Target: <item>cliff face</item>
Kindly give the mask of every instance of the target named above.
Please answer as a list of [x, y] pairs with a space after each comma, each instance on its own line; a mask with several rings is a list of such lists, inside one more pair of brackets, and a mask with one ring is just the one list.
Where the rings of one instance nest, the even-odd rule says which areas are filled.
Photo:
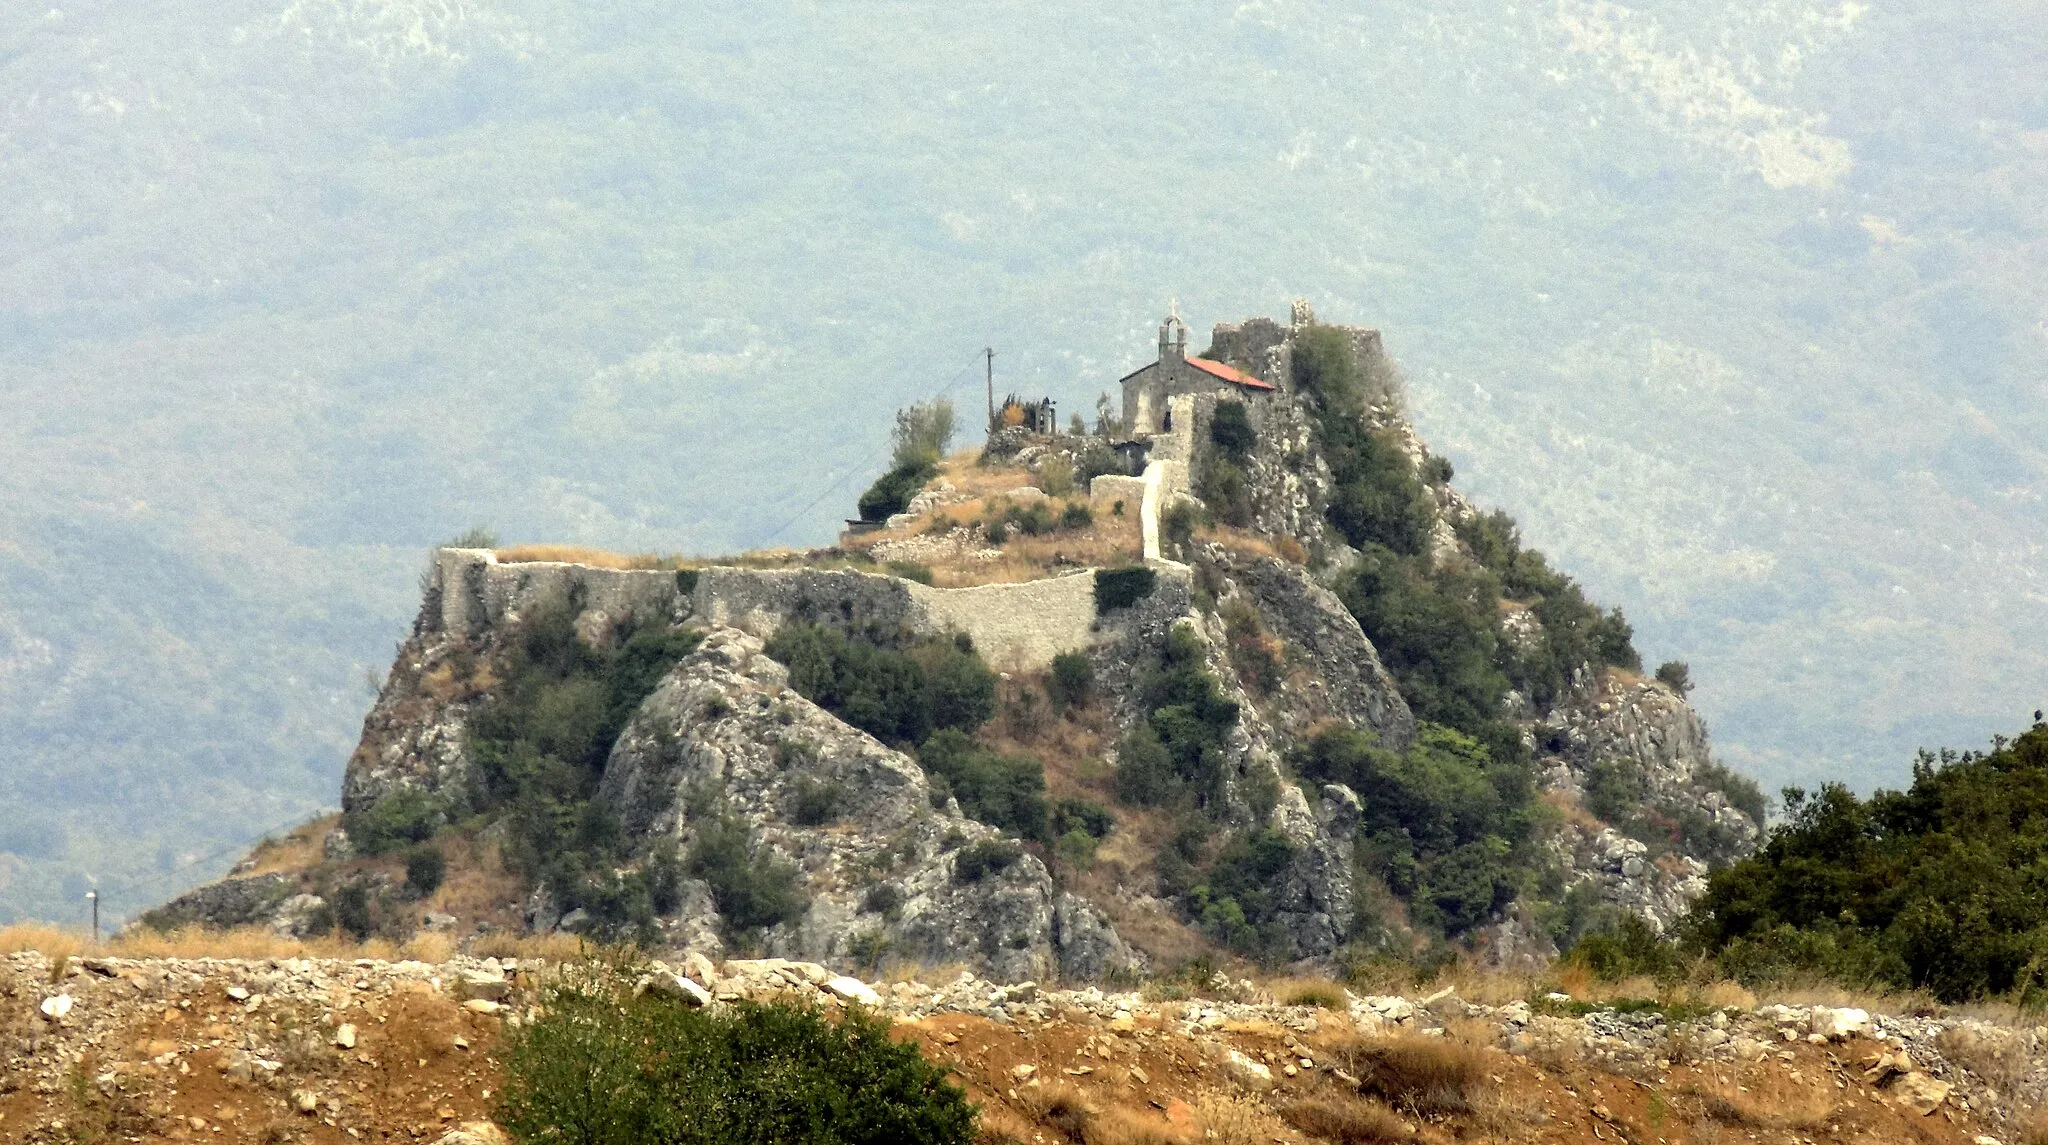
[[[743, 824], [759, 862], [794, 862], [808, 906], [798, 920], [770, 931], [766, 947], [774, 955], [848, 965], [874, 961], [881, 951], [918, 963], [968, 962], [1001, 981], [1094, 977], [1135, 968], [1133, 957], [1090, 907], [1057, 890], [1041, 860], [1023, 853], [1001, 868], [974, 875], [961, 857], [1000, 843], [998, 830], [960, 815], [957, 800], [938, 800], [918, 763], [839, 720], [788, 688], [788, 670], [763, 654], [759, 638], [719, 627], [641, 705], [610, 755], [599, 796], [635, 838], [689, 846], [727, 821]], [[681, 899], [685, 905], [662, 924], [673, 945], [722, 954], [721, 919], [710, 894], [694, 879]], [[534, 925], [546, 931], [561, 923], [542, 910]]]
[[[1294, 390], [1291, 360], [1313, 317], [1301, 309], [1289, 327], [1263, 320], [1218, 329], [1216, 350], [1277, 388], [1245, 406], [1256, 441], [1234, 456], [1244, 478], [1235, 527], [1177, 539], [1135, 605], [1099, 608], [1095, 572], [1058, 559], [1036, 580], [951, 589], [842, 566], [838, 549], [797, 560], [798, 567], [612, 568], [570, 563], [502, 563], [488, 551], [438, 551], [413, 632], [401, 648], [345, 775], [343, 802], [350, 824], [371, 823], [408, 797], [419, 832], [492, 820], [476, 837], [476, 854], [509, 847], [514, 818], [555, 813], [562, 833], [618, 831], [590, 866], [598, 880], [656, 880], [663, 857], [696, 855], [707, 837], [730, 838], [759, 869], [788, 871], [800, 909], [751, 920], [712, 871], [672, 868], [647, 934], [672, 947], [728, 953], [736, 936], [771, 953], [852, 968], [887, 960], [964, 964], [994, 979], [1087, 978], [1135, 972], [1147, 959], [1108, 919], [1154, 931], [1186, 925], [1184, 889], [1167, 889], [1152, 869], [1173, 844], [1166, 811], [1118, 806], [1116, 873], [1090, 882], [1049, 847], [1021, 849], [940, 793], [919, 763], [801, 695], [762, 643], [792, 621], [880, 642], [963, 637], [1016, 688], [1042, 697], [1047, 666], [1066, 652], [1088, 658], [1102, 715], [1079, 773], [1105, 803], [1120, 751], [1153, 720], [1151, 686], [1172, 633], [1196, 647], [1200, 671], [1237, 713], [1201, 765], [1215, 770], [1199, 814], [1209, 860], [1232, 840], [1277, 839], [1285, 861], [1259, 874], [1264, 957], [1328, 961], [1360, 936], [1363, 917], [1405, 927], [1364, 825], [1387, 809], [1345, 783], [1304, 780], [1297, 756], [1317, 735], [1342, 727], [1398, 758], [1426, 732], [1389, 663], [1338, 591], [1371, 559], [1329, 522], [1339, 483], [1321, 444], [1314, 398]], [[1758, 810], [1713, 762], [1700, 718], [1665, 685], [1585, 661], [1542, 703], [1510, 690], [1500, 713], [1524, 741], [1548, 810], [1538, 832], [1549, 903], [1639, 914], [1660, 930], [1680, 915], [1710, 870], [1755, 848]], [[613, 656], [636, 633], [689, 633], [699, 642], [620, 709], [608, 748], [588, 763], [592, 813], [493, 803], [488, 788], [516, 760], [479, 763], [477, 727], [515, 688], [509, 679], [536, 617], [564, 614], [588, 656]], [[1415, 561], [1452, 580], [1482, 565], [1465, 536], [1478, 518], [1401, 414], [1394, 372], [1373, 331], [1342, 331], [1360, 370], [1367, 429], [1399, 451], [1428, 507], [1428, 534]], [[349, 880], [403, 903], [394, 875], [362, 867], [344, 831], [323, 848], [333, 875], [242, 879], [171, 904], [163, 918], [266, 923], [292, 932], [333, 922], [331, 897]], [[1496, 963], [1524, 963], [1556, 955], [1557, 920], [1525, 902], [1497, 900], [1464, 941]], [[1174, 398], [1183, 422], [1170, 446], [1179, 486], [1210, 494], [1217, 395]], [[531, 931], [598, 927], [590, 910], [554, 901], [529, 875], [515, 917]], [[1514, 655], [1544, 646], [1537, 609], [1503, 599], [1489, 639]], [[920, 502], [934, 522], [893, 521], [891, 535], [958, 539], [960, 522], [941, 519], [971, 495], [955, 490]], [[1062, 437], [1022, 450], [1039, 461], [1082, 458], [1085, 446]], [[434, 926], [462, 925], [448, 906], [423, 915]]]

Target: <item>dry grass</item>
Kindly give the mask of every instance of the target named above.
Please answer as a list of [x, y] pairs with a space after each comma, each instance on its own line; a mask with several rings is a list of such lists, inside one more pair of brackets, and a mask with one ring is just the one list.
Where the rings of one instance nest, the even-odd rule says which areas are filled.
[[0, 928], [0, 955], [25, 952], [41, 953], [59, 967], [67, 960], [78, 955], [88, 944], [87, 936], [62, 928], [42, 924], [26, 923]]
[[1094, 1140], [1089, 1131], [1097, 1112], [1079, 1090], [1068, 1084], [1055, 1083], [1025, 1090], [1022, 1096], [1022, 1104], [1038, 1124], [1078, 1145], [1087, 1145]]
[[2023, 1118], [2014, 1121], [2015, 1145], [2048, 1145], [2048, 1109], [2040, 1109], [2033, 1112]]
[[1360, 1078], [1360, 1091], [1417, 1116], [1433, 1116], [1466, 1113], [1472, 1108], [1471, 1098], [1485, 1078], [1486, 1051], [1460, 1038], [1407, 1034], [1388, 1039], [1355, 1042], [1338, 1050], [1335, 1056], [1344, 1063], [1347, 1071]]
[[1970, 1071], [2002, 1094], [2010, 1093], [2016, 1084], [2030, 1072], [2032, 1063], [2025, 1043], [2014, 1035], [1985, 1033], [1961, 1027], [1945, 1028], [1936, 1038], [1936, 1046], [1945, 1059]]
[[501, 563], [563, 563], [618, 570], [659, 570], [685, 567], [685, 562], [679, 557], [666, 557], [649, 554], [620, 554], [598, 549], [565, 544], [527, 544], [496, 550], [495, 557]]
[[1349, 1011], [1349, 998], [1347, 992], [1341, 985], [1327, 979], [1315, 978], [1285, 979], [1266, 988], [1281, 1003], [1292, 1006], [1312, 1006], [1317, 1008], [1342, 1012]]
[[1331, 1093], [1308, 1098], [1288, 1105], [1280, 1111], [1281, 1120], [1302, 1133], [1341, 1145], [1390, 1145], [1411, 1140], [1414, 1135], [1407, 1124], [1395, 1113], [1384, 1105], [1347, 1094]]
[[1192, 1132], [1175, 1127], [1160, 1116], [1150, 1111], [1117, 1106], [1104, 1110], [1092, 1118], [1088, 1128], [1087, 1145], [1193, 1145], [1198, 1138]]
[[335, 814], [314, 819], [291, 830], [281, 837], [264, 839], [251, 851], [246, 861], [253, 865], [246, 870], [238, 871], [238, 876], [254, 876], [278, 872], [296, 872], [318, 863], [322, 856], [321, 849], [325, 836], [340, 822], [340, 814]]
[[478, 937], [471, 945], [471, 954], [478, 958], [516, 958], [523, 962], [531, 960], [557, 963], [576, 961], [590, 952], [589, 944], [574, 935], [559, 932], [546, 935], [520, 936], [502, 932]]
[[1795, 1093], [1760, 1094], [1733, 1087], [1723, 1087], [1714, 1090], [1694, 1091], [1700, 1102], [1700, 1114], [1696, 1121], [1703, 1120], [1743, 1129], [1808, 1132], [1824, 1128], [1836, 1111], [1837, 1102], [1819, 1091], [1801, 1089]]
[[1196, 1107], [1198, 1120], [1205, 1126], [1205, 1142], [1215, 1142], [1219, 1145], [1263, 1145], [1276, 1140], [1284, 1140], [1284, 1126], [1255, 1100], [1210, 1093], [1203, 1096]]
[[334, 937], [291, 938], [257, 926], [224, 930], [189, 926], [164, 933], [140, 926], [121, 934], [105, 948], [112, 955], [133, 958], [184, 958], [255, 959], [305, 957], [398, 959], [401, 951], [389, 940], [375, 939], [360, 943]]

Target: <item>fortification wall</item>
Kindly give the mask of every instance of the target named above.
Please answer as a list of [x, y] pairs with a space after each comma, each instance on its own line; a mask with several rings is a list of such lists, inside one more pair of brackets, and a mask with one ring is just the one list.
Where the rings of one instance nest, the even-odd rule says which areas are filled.
[[1096, 623], [1093, 570], [1030, 582], [947, 589], [914, 584], [908, 586], [929, 630], [954, 630], [968, 633], [984, 658], [997, 669], [1033, 671], [1049, 666], [1055, 655], [1087, 648], [1095, 639]]
[[[687, 604], [673, 570], [619, 570], [556, 562], [501, 563], [490, 550], [442, 548], [435, 553], [436, 572], [420, 622], [427, 633], [438, 619], [438, 631], [457, 637], [473, 637], [500, 626], [516, 623], [524, 612], [541, 605], [579, 597], [584, 608], [578, 619], [579, 632], [587, 639], [603, 639], [619, 623], [631, 617], [675, 618], [678, 607]], [[430, 595], [438, 590], [438, 609]]]
[[846, 570], [768, 570], [716, 567], [700, 571], [694, 601], [695, 616], [713, 625], [735, 627], [765, 639], [787, 622], [802, 621], [853, 631], [907, 631], [924, 634], [965, 632], [988, 663], [1000, 669], [1032, 671], [1044, 668], [1060, 653], [1088, 648], [1096, 636], [1093, 570], [1037, 581], [958, 588], [938, 588], [883, 575]]

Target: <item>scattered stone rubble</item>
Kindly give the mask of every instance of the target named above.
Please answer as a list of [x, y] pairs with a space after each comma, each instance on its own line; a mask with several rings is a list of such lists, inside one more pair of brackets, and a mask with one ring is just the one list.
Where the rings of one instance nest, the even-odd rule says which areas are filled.
[[[1221, 1073], [1249, 1090], [1283, 1087], [1320, 1070], [1350, 1083], [1337, 1062], [1319, 1059], [1306, 1039], [1333, 1024], [1370, 1034], [1443, 1035], [1451, 1022], [1491, 1024], [1502, 1050], [1537, 1061], [1568, 1059], [1652, 1085], [1680, 1063], [1760, 1064], [1822, 1061], [1840, 1089], [1857, 1084], [1896, 1109], [1996, 1125], [2048, 1088], [2048, 1027], [2012, 1031], [1969, 1018], [1875, 1015], [1853, 1008], [1769, 1005], [1750, 1010], [1724, 1008], [1682, 1018], [1653, 1010], [1588, 1009], [1560, 994], [1493, 1007], [1465, 1002], [1446, 989], [1421, 998], [1346, 995], [1343, 1010], [1280, 1004], [1252, 983], [1216, 976], [1205, 997], [1162, 1001], [1141, 991], [991, 982], [964, 972], [947, 983], [867, 983], [816, 963], [775, 958], [714, 961], [694, 952], [675, 963], [649, 962], [637, 986], [701, 1006], [788, 996], [832, 1009], [862, 1005], [907, 1023], [963, 1014], [1025, 1030], [1044, 1023], [1098, 1023], [1106, 1036], [1190, 1038]], [[179, 1039], [148, 1043], [139, 1061], [115, 1061], [92, 1078], [105, 1094], [124, 1089], [146, 1073], [174, 1085], [197, 1069], [214, 1069], [236, 1082], [278, 1089], [303, 1115], [333, 1124], [351, 1095], [346, 1086], [318, 1084], [298, 1072], [312, 1047], [345, 1065], [355, 1059], [361, 1027], [380, 1022], [393, 998], [409, 992], [443, 996], [477, 1019], [517, 1023], [530, 1018], [547, 966], [528, 961], [458, 958], [443, 964], [320, 959], [82, 959], [55, 972], [45, 957], [29, 952], [0, 959], [0, 998], [23, 1019], [0, 1025], [0, 1098], [22, 1089], [57, 1096], [72, 1068], [97, 1057], [158, 1012], [194, 1012]], [[1957, 1031], [2021, 1048], [2025, 1065], [1998, 1080], [1981, 1077], [1941, 1053], [1944, 1036]], [[497, 1141], [488, 1123], [453, 1124], [449, 1113], [444, 1145]], [[1285, 1045], [1279, 1054], [1232, 1038], [1246, 1030], [1261, 1030]]]

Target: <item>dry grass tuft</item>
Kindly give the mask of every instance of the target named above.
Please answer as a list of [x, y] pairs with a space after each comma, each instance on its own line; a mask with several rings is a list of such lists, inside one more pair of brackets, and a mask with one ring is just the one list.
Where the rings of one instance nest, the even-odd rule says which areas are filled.
[[1096, 1111], [1079, 1091], [1071, 1085], [1056, 1083], [1025, 1091], [1023, 1102], [1027, 1110], [1039, 1123], [1078, 1145], [1088, 1145], [1093, 1139], [1089, 1133]]
[[1805, 1132], [1825, 1128], [1837, 1107], [1833, 1100], [1818, 1092], [1803, 1089], [1795, 1095], [1775, 1094], [1767, 1095], [1724, 1086], [1715, 1090], [1695, 1091], [1701, 1102], [1701, 1119], [1737, 1128]]
[[1170, 1124], [1163, 1118], [1148, 1111], [1141, 1111], [1119, 1106], [1107, 1109], [1095, 1116], [1088, 1129], [1087, 1145], [1194, 1145], [1197, 1137]]
[[1205, 1128], [1204, 1142], [1215, 1142], [1219, 1145], [1264, 1145], [1277, 1139], [1284, 1140], [1280, 1132], [1285, 1127], [1254, 1099], [1206, 1093], [1196, 1106], [1197, 1118]]
[[1322, 1009], [1344, 1012], [1349, 1010], [1349, 996], [1341, 985], [1326, 979], [1294, 979], [1280, 982], [1271, 987], [1272, 994], [1287, 1006], [1311, 1006]]
[[1428, 1116], [1464, 1113], [1471, 1109], [1471, 1096], [1485, 1077], [1485, 1051], [1459, 1038], [1408, 1034], [1385, 1040], [1360, 1042], [1339, 1051], [1348, 1071], [1360, 1078], [1362, 1092], [1416, 1115]]
[[424, 931], [413, 936], [400, 947], [400, 953], [404, 958], [430, 964], [443, 964], [456, 953], [456, 945], [451, 937], [442, 932]]
[[0, 954], [31, 952], [41, 953], [55, 964], [60, 964], [79, 953], [87, 943], [83, 935], [54, 926], [30, 923], [11, 925], [0, 929]]
[[1970, 1071], [2001, 1093], [2008, 1093], [2030, 1072], [2032, 1064], [2025, 1043], [2010, 1034], [1990, 1034], [1960, 1026], [1942, 1030], [1935, 1039], [1937, 1048], [1945, 1059]]
[[1281, 1118], [1290, 1126], [1308, 1135], [1343, 1145], [1388, 1145], [1409, 1140], [1414, 1136], [1408, 1125], [1390, 1109], [1383, 1105], [1350, 1095], [1335, 1094], [1314, 1097], [1292, 1103], [1281, 1110]]
[[2025, 1117], [2014, 1120], [2015, 1145], [2048, 1145], [2048, 1109], [2037, 1109]]
[[576, 961], [590, 952], [589, 944], [576, 936], [564, 933], [530, 936], [518, 936], [503, 932], [477, 937], [471, 945], [471, 952], [476, 958], [513, 957], [523, 962], [530, 960], [559, 963]]
[[650, 554], [621, 554], [580, 546], [557, 544], [529, 544], [496, 550], [495, 557], [501, 563], [563, 563], [618, 570], [657, 570], [684, 567], [681, 559]]
[[140, 926], [124, 932], [107, 946], [110, 953], [126, 958], [200, 958], [249, 959], [306, 957], [395, 959], [399, 951], [393, 943], [376, 938], [362, 944], [330, 936], [296, 939], [257, 926], [223, 930], [191, 926], [164, 933]]

